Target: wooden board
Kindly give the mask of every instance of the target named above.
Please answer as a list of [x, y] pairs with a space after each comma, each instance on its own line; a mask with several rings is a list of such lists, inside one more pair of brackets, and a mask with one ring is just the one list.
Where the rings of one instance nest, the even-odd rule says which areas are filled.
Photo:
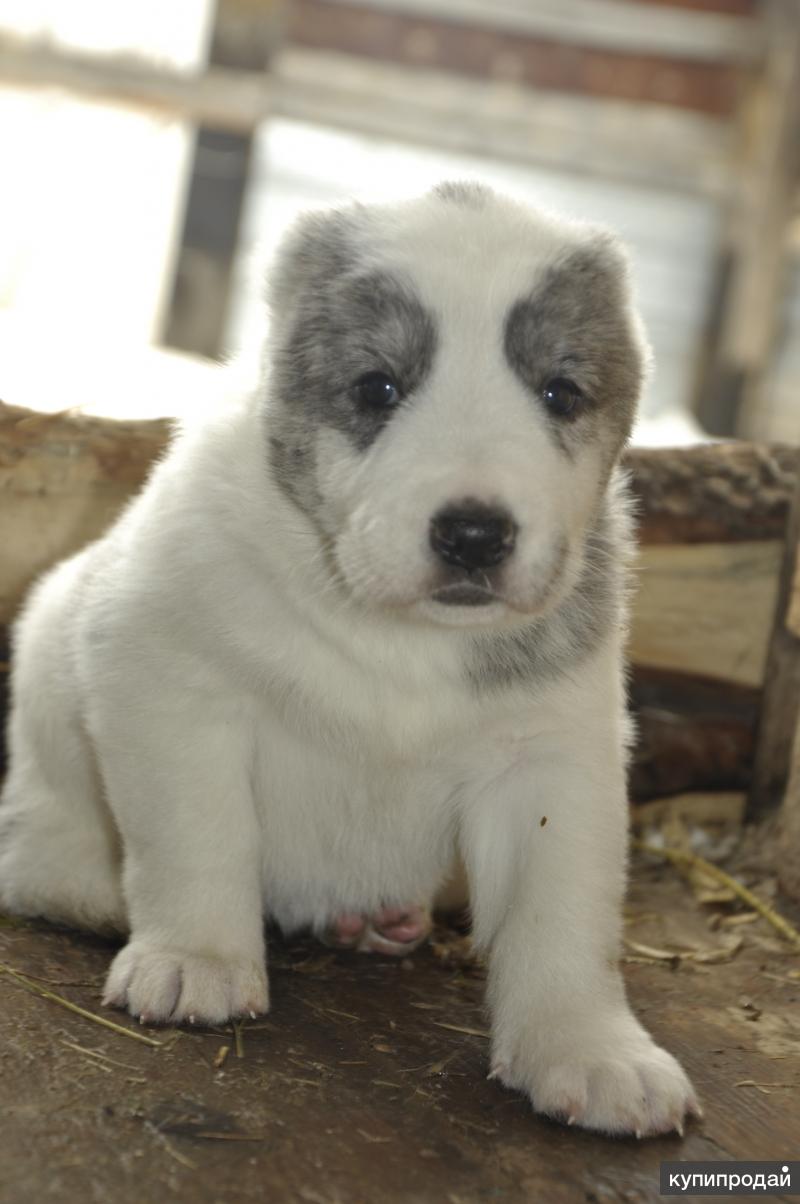
[[[492, 24], [423, 12], [417, 2], [413, 13], [405, 13], [398, 4], [374, 6], [338, 0], [295, 0], [289, 11], [289, 41], [299, 46], [363, 56], [375, 63], [392, 62], [486, 78], [502, 78], [502, 63], [510, 61], [513, 81], [538, 89], [581, 93], [598, 98], [616, 98], [631, 102], [655, 102], [721, 116], [731, 115], [742, 84], [741, 58], [750, 58], [758, 43], [759, 25], [742, 17], [727, 21], [706, 17], [695, 21], [699, 28], [713, 26], [717, 35], [730, 31], [729, 56], [708, 55], [698, 62], [684, 44], [670, 53], [662, 45], [629, 44], [632, 31], [647, 28], [651, 14], [630, 13], [622, 25], [624, 9], [632, 6], [608, 6], [620, 21], [621, 32], [611, 45], [591, 38], [591, 30], [605, 23], [587, 21], [584, 30], [562, 17], [547, 30], [540, 15], [531, 17], [530, 8], [514, 29], [493, 14]], [[685, 14], [679, 19], [685, 28], [688, 23]], [[571, 25], [572, 38], [563, 36]]]
[[699, 675], [744, 686], [762, 685], [776, 601], [783, 550], [780, 542], [753, 542], [741, 543], [643, 546], [636, 563], [637, 584], [629, 650], [635, 664]]

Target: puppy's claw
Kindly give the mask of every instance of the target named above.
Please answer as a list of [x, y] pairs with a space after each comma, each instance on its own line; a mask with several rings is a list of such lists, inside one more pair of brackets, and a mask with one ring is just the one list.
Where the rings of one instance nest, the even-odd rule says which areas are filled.
[[643, 1132], [642, 1130], [637, 1128], [635, 1131], [635, 1135], [637, 1139], [638, 1140], [642, 1140], [643, 1136]]
[[254, 1010], [250, 1009], [249, 1011], [249, 1015], [252, 1020], [254, 1020], [257, 1018], [257, 1014]]
[[684, 1126], [681, 1120], [675, 1123], [675, 1130], [680, 1138], [684, 1138]]
[[194, 1025], [196, 1021], [195, 1016], [194, 1014], [190, 1014], [188, 1017], [188, 1021], [190, 1025]]
[[573, 1126], [576, 1122], [576, 1116], [571, 1113], [568, 1117], [566, 1122], [568, 1126]]

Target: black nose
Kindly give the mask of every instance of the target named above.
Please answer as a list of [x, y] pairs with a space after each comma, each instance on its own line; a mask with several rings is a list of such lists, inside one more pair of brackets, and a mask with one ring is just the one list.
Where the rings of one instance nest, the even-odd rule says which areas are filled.
[[517, 528], [512, 518], [504, 511], [492, 508], [478, 502], [466, 501], [445, 508], [432, 519], [430, 529], [430, 543], [436, 554], [448, 564], [470, 570], [494, 567], [510, 555], [514, 547]]

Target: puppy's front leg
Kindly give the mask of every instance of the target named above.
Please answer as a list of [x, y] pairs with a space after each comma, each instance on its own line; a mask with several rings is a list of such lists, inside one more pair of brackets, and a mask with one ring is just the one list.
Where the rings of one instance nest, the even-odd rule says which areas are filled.
[[682, 1129], [684, 1115], [700, 1111], [691, 1085], [676, 1059], [655, 1044], [629, 1009], [618, 964], [626, 838], [625, 782], [620, 742], [609, 724], [576, 724], [574, 735], [548, 736], [544, 746], [530, 746], [467, 813], [463, 836], [469, 872], [476, 940], [489, 954], [489, 1001], [492, 1014], [492, 1074], [506, 1084], [528, 1092], [537, 1111], [610, 1134], [651, 1134]]
[[268, 1001], [263, 931], [261, 875], [261, 836], [249, 782], [247, 740], [239, 718], [217, 714], [213, 721], [202, 719], [184, 699], [171, 708], [159, 704], [158, 713], [127, 720], [125, 732], [116, 730], [116, 716], [101, 720], [99, 743], [104, 780], [124, 846], [124, 888], [131, 930], [129, 943], [116, 957], [107, 979], [104, 1002], [126, 1008], [144, 1021], [221, 1023], [234, 1016], [267, 1011]]

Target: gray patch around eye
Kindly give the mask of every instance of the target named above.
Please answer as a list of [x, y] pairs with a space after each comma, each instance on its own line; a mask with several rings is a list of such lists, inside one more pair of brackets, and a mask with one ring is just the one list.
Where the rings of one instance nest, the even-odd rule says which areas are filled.
[[283, 274], [291, 280], [291, 316], [284, 339], [274, 352], [271, 374], [269, 420], [270, 455], [277, 483], [302, 508], [313, 512], [319, 501], [313, 478], [316, 441], [320, 428], [331, 428], [343, 433], [357, 450], [366, 451], [391, 419], [394, 412], [360, 406], [352, 391], [357, 378], [371, 371], [384, 371], [397, 383], [402, 397], [400, 409], [429, 375], [436, 350], [436, 324], [407, 281], [388, 271], [364, 267], [355, 231], [335, 221], [331, 229], [332, 247], [324, 242], [325, 219], [310, 226], [310, 241], [301, 237], [283, 264]]
[[597, 519], [585, 537], [585, 558], [582, 572], [574, 588], [555, 612], [514, 631], [475, 634], [467, 667], [467, 676], [473, 690], [481, 694], [554, 679], [566, 673], [600, 645], [605, 636], [624, 619], [627, 553], [630, 537], [630, 498], [626, 480], [618, 473], [614, 478]]
[[[505, 320], [504, 349], [509, 366], [548, 415], [550, 429], [557, 445], [569, 456], [585, 439], [600, 437], [620, 448], [631, 429], [644, 374], [643, 352], [633, 328], [624, 282], [624, 268], [610, 242], [599, 237], [596, 243], [573, 250], [552, 266], [536, 289], [513, 304]], [[545, 383], [556, 376], [572, 379], [588, 397], [586, 411], [572, 421], [549, 413], [541, 396]]]

